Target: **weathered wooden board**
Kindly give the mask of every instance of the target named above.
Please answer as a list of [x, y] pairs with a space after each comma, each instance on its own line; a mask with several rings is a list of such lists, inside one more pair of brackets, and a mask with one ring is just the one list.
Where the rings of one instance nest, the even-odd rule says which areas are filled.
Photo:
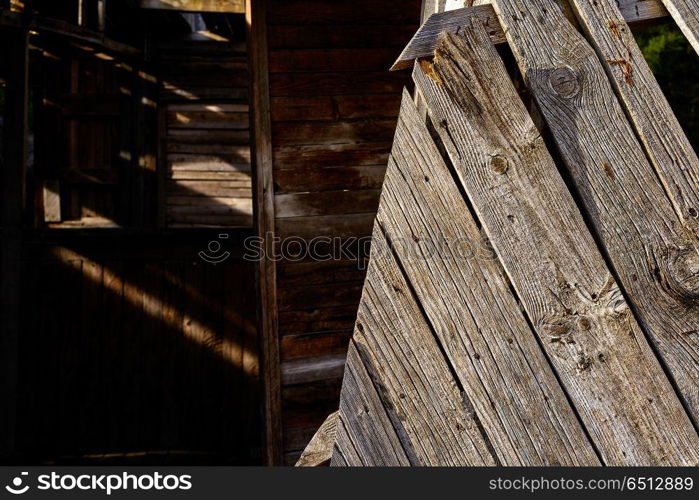
[[[699, 363], [699, 332], [699, 283], [697, 272], [699, 262], [696, 234], [684, 227], [635, 134], [594, 51], [569, 23], [554, 0], [537, 0], [526, 4], [529, 15], [522, 17], [517, 13], [526, 7], [520, 0], [496, 0], [495, 6], [527, 84], [549, 126], [598, 238], [602, 244], [639, 321], [652, 341], [695, 419], [699, 414], [699, 374], [696, 369]], [[559, 43], [549, 43], [553, 35]]]
[[288, 193], [327, 191], [346, 189], [360, 190], [365, 189], [380, 189], [382, 184], [386, 169], [386, 165], [375, 165], [371, 166], [347, 166], [332, 168], [311, 168], [300, 170], [291, 169], [287, 170], [279, 170], [275, 172], [275, 193], [279, 194]]
[[334, 446], [339, 410], [328, 416], [324, 423], [320, 427], [306, 447], [299, 460], [295, 465], [299, 467], [314, 467], [328, 465], [331, 459]]
[[401, 4], [393, 3], [378, 3], [374, 0], [333, 1], [321, 0], [284, 0], [275, 2], [268, 14], [269, 24], [274, 25], [304, 25], [308, 24], [323, 25], [370, 25], [374, 24], [389, 25], [412, 24], [418, 21], [414, 13], [419, 10], [420, 0], [407, 0]]
[[279, 194], [275, 196], [275, 208], [277, 215], [277, 219], [292, 217], [316, 215], [375, 213], [377, 209], [381, 190], [373, 190], [361, 189], [359, 190], [349, 190], [305, 193], [285, 194]]
[[[404, 98], [377, 221], [384, 231], [441, 345], [444, 352], [492, 446], [495, 455], [502, 465], [592, 465], [600, 463], [593, 450], [507, 284], [495, 259], [481, 235], [457, 186], [407, 92]], [[383, 260], [372, 261], [369, 267], [383, 265]], [[373, 277], [370, 271], [366, 281], [369, 286]], [[372, 259], [377, 244], [375, 239], [372, 248]], [[379, 246], [376, 250], [387, 251]]]
[[396, 94], [380, 94], [376, 95], [366, 94], [363, 95], [328, 96], [314, 97], [279, 97], [271, 100], [271, 112], [273, 121], [298, 121], [339, 120], [371, 118], [397, 118], [400, 96]]
[[359, 49], [353, 48], [322, 48], [320, 49], [282, 49], [270, 51], [270, 73], [277, 73], [322, 72], [335, 71], [380, 71], [390, 66], [395, 58], [396, 49], [392, 48], [363, 48]]
[[309, 286], [303, 286], [287, 288], [278, 290], [279, 311], [289, 311], [327, 307], [333, 307], [357, 303], [361, 294], [362, 282], [356, 282], [354, 283], [337, 283]]
[[[374, 228], [372, 258], [358, 314], [354, 342], [370, 377], [380, 389], [382, 402], [395, 428], [399, 428], [402, 444], [414, 465], [495, 465], [496, 461], [476, 416], [468, 402], [469, 394], [464, 393], [441, 352], [440, 347], [407, 282], [392, 254], [385, 250], [389, 247], [378, 224]], [[348, 412], [361, 412], [362, 408], [351, 407]]]
[[279, 315], [279, 332], [284, 335], [311, 332], [320, 332], [324, 331], [333, 332], [342, 331], [353, 328], [356, 316], [358, 301], [352, 304], [326, 308], [314, 308], [302, 310], [281, 312]]
[[[473, 18], [478, 19], [486, 28], [492, 41], [497, 44], [504, 43], [506, 39], [504, 30], [490, 2], [477, 2], [475, 6], [443, 11], [434, 14], [424, 23], [413, 37], [391, 68], [393, 71], [411, 67], [415, 59], [431, 56], [436, 46], [438, 35], [444, 31], [450, 31], [458, 34], [463, 27], [470, 26]], [[659, 0], [619, 0], [617, 3], [625, 20], [629, 23], [638, 23], [668, 16], [668, 12], [663, 7]]]
[[274, 148], [274, 169], [297, 169], [327, 167], [336, 167], [348, 165], [356, 166], [373, 165], [385, 165], [388, 159], [389, 153], [391, 147], [390, 143], [361, 143], [357, 144], [322, 144], [302, 146], [293, 146]]
[[[345, 454], [344, 462], [353, 465], [399, 465], [403, 466], [410, 465], [410, 461], [392, 423], [383, 406], [379, 396], [354, 344], [350, 344], [346, 371], [343, 383], [343, 395], [338, 416], [338, 426], [342, 426], [346, 438], [351, 444], [349, 449], [355, 451], [354, 459], [344, 452], [348, 447], [340, 440], [334, 450], [331, 464], [336, 466]], [[355, 458], [361, 459], [358, 463]]]
[[299, 25], [275, 25], [268, 36], [268, 42], [270, 49], [285, 49], [298, 48], [302, 49], [319, 48], [323, 49], [338, 48], [377, 48], [384, 49], [390, 47], [402, 49], [414, 34], [416, 26], [414, 23], [403, 25], [370, 25], [344, 24], [340, 26], [334, 25], [314, 25], [310, 30], [307, 24]]
[[292, 122], [277, 122], [272, 125], [272, 138], [275, 145], [282, 146], [304, 145], [325, 143], [332, 144], [364, 143], [371, 142], [387, 142], [392, 139], [395, 126], [395, 118], [387, 119], [350, 120], [348, 121], [336, 120], [329, 122], [324, 121]]
[[305, 358], [309, 356], [317, 356], [321, 357], [338, 355], [346, 353], [350, 338], [353, 330], [346, 330], [344, 331], [324, 331], [316, 333], [306, 333], [287, 335], [283, 336], [280, 340], [280, 345], [281, 359], [284, 361]]
[[699, 160], [647, 63], [629, 27], [624, 21], [614, 0], [597, 0], [594, 4], [584, 0], [571, 0], [571, 4], [575, 10], [579, 19], [609, 76], [652, 163], [682, 223], [696, 234], [699, 234]]
[[668, 10], [679, 27], [685, 35], [697, 53], [699, 53], [699, 2], [696, 0], [661, 0]]
[[[683, 445], [683, 439], [697, 438], [693, 427], [622, 296], [538, 132], [508, 77], [505, 67], [483, 29], [465, 28], [461, 37], [445, 36], [436, 50], [435, 65], [426, 66], [428, 75], [419, 67], [413, 74], [462, 184], [482, 222], [543, 345], [605, 464], [691, 464], [694, 452]], [[604, 401], [604, 408], [598, 408], [597, 401]], [[663, 442], [659, 453], [657, 442]]]
[[375, 216], [372, 212], [364, 214], [349, 214], [339, 217], [335, 215], [325, 216], [308, 216], [278, 219], [275, 224], [277, 235], [281, 238], [294, 237], [309, 241], [319, 237], [343, 238], [348, 237], [365, 237], [370, 235]]
[[245, 0], [140, 0], [140, 4], [142, 8], [153, 9], [174, 10], [194, 12], [236, 13], [245, 13]]

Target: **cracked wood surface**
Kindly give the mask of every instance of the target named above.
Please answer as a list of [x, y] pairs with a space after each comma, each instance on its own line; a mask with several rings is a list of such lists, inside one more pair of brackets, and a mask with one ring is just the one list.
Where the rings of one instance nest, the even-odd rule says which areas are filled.
[[331, 466], [348, 465], [405, 466], [410, 465], [410, 461], [373, 385], [372, 381], [357, 351], [356, 345], [352, 341], [349, 347], [341, 400], [337, 426], [338, 438], [335, 445], [331, 462]]
[[[421, 26], [393, 65], [391, 70], [397, 70], [409, 68], [413, 65], [415, 59], [431, 56], [436, 46], [438, 36], [441, 32], [446, 31], [457, 33], [466, 26], [470, 26], [471, 21], [474, 17], [480, 20], [487, 30], [493, 43], [499, 44], [507, 41], [503, 29], [490, 1], [476, 1], [472, 6], [449, 10], [450, 6], [446, 5], [448, 10], [432, 14]], [[650, 21], [668, 16], [668, 12], [659, 0], [616, 0], [619, 10], [626, 22], [632, 25]], [[680, 3], [681, 0], [662, 0], [667, 3], [674, 2]], [[441, 5], [442, 10], [446, 7]]]
[[603, 460], [607, 465], [688, 464], [696, 462], [698, 439], [690, 421], [610, 273], [540, 135], [508, 77], [506, 69], [484, 30], [477, 25], [462, 31], [462, 36], [444, 35], [436, 51], [434, 64], [415, 67], [414, 78], [461, 182], [495, 248], [550, 359]]
[[672, 200], [664, 188], [627, 119], [596, 53], [587, 42], [568, 22], [554, 0], [496, 0], [494, 4], [526, 82], [553, 135], [564, 163], [599, 242], [603, 247], [638, 320], [653, 343], [695, 420], [699, 412], [699, 282], [699, 257], [696, 232], [683, 224], [674, 209]]
[[[507, 465], [591, 465], [599, 463], [593, 449], [578, 422], [502, 274], [501, 269], [481, 234], [449, 171], [410, 98], [405, 93], [377, 220], [393, 244], [393, 250], [443, 350], [492, 445], [500, 463]], [[452, 244], [442, 247], [439, 255], [432, 255], [432, 244]]]
[[569, 0], [597, 53], [634, 126], [680, 220], [695, 235], [699, 234], [699, 160], [693, 148], [674, 114], [614, 0]]
[[[359, 390], [354, 371], [367, 369], [413, 465], [465, 465], [474, 463], [516, 465], [596, 465], [600, 462], [556, 379], [488, 247], [484, 245], [478, 229], [456, 185], [408, 94], [404, 98], [394, 146], [372, 244], [372, 258], [358, 317], [354, 341], [365, 362], [361, 363], [351, 347], [343, 389], [334, 465], [386, 465], [383, 454], [372, 452], [373, 443], [385, 443], [385, 439], [375, 439], [376, 431], [366, 427], [372, 413], [354, 394]], [[413, 245], [423, 239], [427, 242], [452, 241], [466, 253], [430, 256], [429, 249]], [[469, 456], [463, 452], [475, 448], [479, 455]]]
[[699, 54], [699, 1], [695, 0], [661, 0], [696, 52]]
[[[379, 394], [384, 407], [412, 465], [438, 466], [453, 466], [496, 465], [496, 461], [477, 421], [435, 339], [405, 278], [390, 252], [377, 250], [388, 248], [380, 226], [375, 226], [372, 241], [372, 257], [358, 314], [353, 342], [361, 359]], [[360, 406], [350, 409], [354, 415], [366, 411]], [[340, 419], [345, 425], [349, 425], [342, 411]]]
[[304, 450], [296, 464], [297, 467], [315, 467], [328, 465], [331, 460], [336, 434], [338, 415], [338, 410], [329, 415], [315, 434]]

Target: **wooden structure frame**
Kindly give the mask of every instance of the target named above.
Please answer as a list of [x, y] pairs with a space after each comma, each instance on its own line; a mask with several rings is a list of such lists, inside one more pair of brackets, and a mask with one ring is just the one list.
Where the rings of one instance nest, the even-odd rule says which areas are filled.
[[[415, 97], [405, 94], [374, 233], [371, 261], [348, 359], [336, 431], [333, 465], [687, 465], [697, 461], [697, 332], [696, 257], [697, 156], [664, 98], [627, 25], [668, 15], [660, 2], [569, 1], [562, 6], [554, 0], [492, 0], [428, 18], [393, 68], [414, 66]], [[493, 43], [508, 42], [534, 101], [523, 103]], [[663, 1], [691, 42], [697, 31], [691, 14], [670, 0]], [[542, 137], [545, 125], [556, 145], [566, 186]], [[455, 258], [454, 242], [468, 242], [470, 258]], [[553, 427], [536, 436], [532, 425]], [[653, 127], [659, 116], [669, 127]]]

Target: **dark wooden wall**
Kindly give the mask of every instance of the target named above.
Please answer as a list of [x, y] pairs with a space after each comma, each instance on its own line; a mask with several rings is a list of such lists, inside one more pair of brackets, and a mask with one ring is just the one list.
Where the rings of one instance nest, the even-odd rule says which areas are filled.
[[255, 463], [259, 461], [260, 435], [253, 265], [240, 257], [241, 238], [249, 233], [232, 233], [226, 247], [233, 252], [229, 259], [218, 265], [207, 264], [197, 255], [218, 232], [149, 234], [75, 234], [75, 230], [37, 237], [25, 243], [22, 302], [23, 320], [20, 338], [19, 414], [17, 453], [33, 461], [86, 462], [102, 459], [128, 463]]
[[[387, 70], [419, 25], [421, 1], [379, 2], [371, 0], [269, 0], [267, 13], [275, 202], [276, 235], [283, 238], [297, 236], [307, 241], [319, 236], [342, 237], [366, 237], [370, 235], [395, 126], [401, 89], [408, 81], [406, 73], [391, 73]], [[346, 347], [354, 325], [364, 274], [357, 262], [348, 259], [319, 262], [304, 259], [298, 263], [284, 260], [277, 263], [278, 328], [282, 376], [282, 419], [286, 462], [293, 462], [317, 428], [329, 413], [337, 409]]]
[[201, 41], [196, 39], [158, 43], [157, 72], [161, 80], [161, 126], [162, 136], [161, 166], [164, 176], [164, 192], [161, 222], [169, 227], [217, 226], [226, 227], [252, 227], [252, 191], [251, 178], [247, 59], [244, 43], [231, 43], [224, 41]]
[[[158, 227], [157, 126], [157, 77], [146, 53], [132, 47], [119, 56], [114, 43], [102, 37], [76, 38], [71, 13], [59, 30], [39, 30], [31, 35], [32, 58], [27, 64], [27, 28], [1, 28], [0, 85], [6, 86], [1, 164], [0, 249], [0, 308], [3, 375], [0, 379], [0, 461], [43, 463], [255, 464], [261, 462], [261, 431], [254, 263], [242, 259], [243, 239], [253, 232], [248, 229], [173, 229]], [[246, 93], [244, 71], [239, 83], [227, 81], [230, 92]], [[24, 143], [32, 137], [37, 155], [28, 163]], [[204, 261], [199, 252], [206, 251], [214, 257], [229, 256], [216, 265]], [[239, 115], [218, 117], [227, 131]], [[54, 217], [47, 217], [46, 199], [53, 200]], [[244, 68], [237, 50], [235, 65]], [[189, 62], [202, 62], [192, 53]], [[203, 202], [216, 193], [203, 193]], [[140, 20], [133, 17], [134, 33]]]

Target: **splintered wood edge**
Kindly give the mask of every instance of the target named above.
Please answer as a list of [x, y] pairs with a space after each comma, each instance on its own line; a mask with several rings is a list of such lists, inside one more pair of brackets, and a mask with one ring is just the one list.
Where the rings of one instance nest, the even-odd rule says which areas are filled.
[[297, 467], [315, 467], [327, 465], [331, 459], [335, 440], [337, 421], [339, 417], [339, 410], [328, 416], [311, 440], [295, 465]]
[[[458, 34], [460, 29], [470, 26], [473, 18], [477, 18], [482, 22], [494, 44], [506, 43], [506, 37], [493, 6], [489, 4], [468, 7], [432, 14], [418, 30], [396, 61], [390, 69], [392, 71], [407, 69], [412, 67], [416, 59], [433, 56], [439, 34], [444, 31], [451, 31]], [[621, 10], [626, 22], [631, 26], [657, 19], [661, 19], [670, 16], [660, 0], [643, 0], [643, 9], [627, 7]]]

